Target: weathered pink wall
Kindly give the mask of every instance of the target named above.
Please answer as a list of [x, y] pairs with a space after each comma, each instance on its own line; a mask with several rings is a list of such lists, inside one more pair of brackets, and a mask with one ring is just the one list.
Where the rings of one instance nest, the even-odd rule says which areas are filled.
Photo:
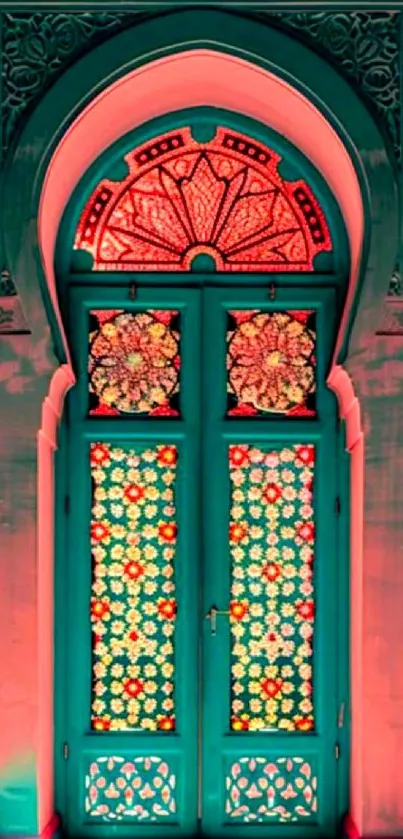
[[368, 343], [367, 351], [348, 364], [361, 403], [365, 436], [363, 619], [362, 702], [363, 756], [363, 827], [365, 836], [403, 836], [403, 531], [403, 337], [373, 337]]
[[6, 821], [8, 829], [32, 834], [37, 832], [37, 762], [39, 739], [38, 613], [37, 493], [37, 433], [40, 422], [42, 402], [47, 391], [52, 366], [46, 352], [47, 336], [39, 322], [35, 323], [35, 312], [31, 312], [33, 325], [36, 335], [0, 336], [0, 644], [1, 679], [0, 684], [1, 728], [0, 801], [0, 835]]

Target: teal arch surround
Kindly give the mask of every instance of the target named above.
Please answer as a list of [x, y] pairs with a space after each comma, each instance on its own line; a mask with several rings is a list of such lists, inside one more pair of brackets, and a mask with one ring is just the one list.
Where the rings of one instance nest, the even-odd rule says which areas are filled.
[[[102, 90], [134, 68], [158, 57], [184, 49], [207, 48], [242, 56], [286, 80], [310, 99], [334, 127], [349, 152], [361, 184], [366, 216], [366, 238], [361, 269], [361, 286], [339, 361], [348, 360], [364, 346], [367, 333], [375, 327], [380, 303], [387, 288], [397, 249], [397, 198], [393, 167], [376, 124], [354, 92], [325, 61], [290, 37], [238, 15], [209, 9], [170, 13], [121, 33], [88, 54], [68, 70], [47, 93], [27, 121], [17, 144], [11, 152], [6, 164], [3, 198], [4, 238], [4, 259], [14, 278], [33, 332], [33, 339], [46, 342], [49, 359], [49, 374], [66, 360], [61, 335], [50, 300], [37, 239], [37, 220], [41, 193], [50, 159], [60, 139], [85, 106]], [[29, 831], [34, 835], [38, 829], [33, 815]], [[32, 793], [36, 798], [36, 776], [32, 770]], [[51, 328], [51, 339], [47, 338], [49, 324]], [[224, 34], [217, 41], [217, 32]]]
[[[337, 132], [351, 156], [361, 185], [367, 223], [361, 273], [361, 291], [357, 296], [361, 303], [351, 342], [357, 350], [367, 330], [376, 324], [379, 302], [387, 288], [397, 249], [397, 193], [393, 167], [381, 135], [372, 117], [352, 89], [327, 62], [292, 38], [266, 25], [227, 12], [208, 10], [173, 11], [128, 29], [87, 54], [63, 75], [42, 99], [28, 121], [6, 163], [3, 199], [5, 260], [15, 279], [29, 318], [33, 300], [33, 287], [37, 288], [37, 302], [43, 311], [42, 328], [50, 320], [55, 358], [60, 362], [65, 360], [62, 338], [52, 311], [36, 239], [36, 224], [42, 187], [53, 151], [73, 120], [96, 95], [131, 70], [159, 57], [184, 50], [206, 48], [243, 57], [279, 76], [309, 97]], [[353, 311], [340, 360], [345, 356], [354, 316]], [[27, 241], [28, 248], [22, 254], [20, 242]], [[41, 329], [39, 319], [33, 330]]]

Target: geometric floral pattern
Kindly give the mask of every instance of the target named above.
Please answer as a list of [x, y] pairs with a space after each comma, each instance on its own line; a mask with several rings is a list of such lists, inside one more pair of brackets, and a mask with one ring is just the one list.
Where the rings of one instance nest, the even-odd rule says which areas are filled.
[[314, 611], [313, 565], [315, 537], [313, 505], [313, 489], [315, 450], [313, 445], [292, 445], [282, 448], [238, 444], [229, 446], [231, 498], [229, 540], [231, 556], [231, 601], [230, 614], [231, 648], [231, 728], [235, 731], [259, 730], [308, 731], [314, 728], [312, 693]]
[[241, 822], [270, 822], [289, 823], [308, 820], [314, 821], [318, 809], [317, 794], [317, 778], [313, 772], [312, 764], [300, 757], [282, 757], [269, 760], [264, 757], [242, 757], [230, 766], [226, 779], [226, 813], [231, 819]]
[[177, 403], [178, 399], [180, 358], [179, 351], [179, 313], [172, 310], [150, 310], [139, 312], [130, 312], [122, 310], [96, 310], [90, 312], [89, 345], [89, 387], [91, 404], [90, 415], [106, 415], [133, 414], [145, 416], [178, 416]]
[[218, 126], [214, 137], [207, 142], [198, 142], [187, 127], [166, 133], [132, 150], [124, 159], [130, 172], [122, 182], [102, 180], [93, 191], [81, 216], [75, 238], [75, 248], [87, 250], [93, 258], [93, 269], [127, 271], [189, 271], [196, 256], [206, 253], [212, 258], [218, 271], [279, 271], [312, 272], [316, 254], [332, 250], [331, 237], [320, 204], [306, 182], [302, 179], [287, 181], [279, 173], [280, 155], [252, 138], [236, 131]]
[[308, 311], [263, 312], [259, 310], [228, 311], [227, 343], [228, 397], [228, 416], [281, 415], [314, 416], [315, 366], [315, 312]]
[[172, 821], [176, 811], [175, 790], [176, 778], [165, 759], [156, 756], [146, 757], [136, 757], [129, 760], [121, 756], [99, 756], [91, 762], [85, 780], [86, 790], [85, 811], [88, 817], [96, 818], [100, 817], [106, 821], [118, 821], [126, 818], [143, 822]]
[[93, 674], [92, 727], [98, 731], [135, 729], [170, 731], [175, 728], [174, 701], [174, 639], [176, 616], [174, 565], [177, 535], [174, 490], [178, 449], [174, 445], [126, 444], [118, 445], [98, 442], [91, 445], [91, 473], [93, 482], [91, 536], [93, 564], [92, 587]]

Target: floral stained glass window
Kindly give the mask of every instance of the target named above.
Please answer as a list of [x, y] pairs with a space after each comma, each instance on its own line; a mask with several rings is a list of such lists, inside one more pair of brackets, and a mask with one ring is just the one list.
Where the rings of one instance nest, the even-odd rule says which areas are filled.
[[98, 731], [136, 729], [169, 731], [175, 728], [174, 684], [174, 646], [176, 610], [174, 565], [177, 537], [175, 502], [175, 481], [177, 461], [177, 448], [171, 445], [116, 445], [98, 442], [91, 445], [91, 473], [93, 482], [91, 536], [93, 565], [92, 584], [93, 678], [92, 701], [92, 727]]
[[179, 416], [180, 330], [179, 312], [172, 310], [151, 310], [132, 312], [120, 310], [94, 310], [90, 312], [89, 339], [89, 373], [90, 415], [100, 415]]
[[316, 365], [315, 352], [316, 346], [315, 311], [288, 311], [230, 310], [227, 316], [227, 370], [228, 416], [315, 416], [315, 371]]
[[230, 545], [231, 561], [231, 699], [232, 727], [233, 731], [258, 730], [308, 731], [314, 728], [313, 690], [312, 674], [313, 665], [314, 601], [313, 568], [315, 533], [314, 527], [313, 494], [315, 451], [314, 445], [293, 445], [278, 449], [233, 444], [229, 450], [231, 497]]
[[204, 143], [193, 138], [190, 127], [172, 131], [134, 149], [124, 158], [130, 172], [122, 182], [102, 180], [90, 197], [80, 219], [75, 240], [75, 249], [84, 249], [92, 255], [94, 269], [128, 271], [190, 271], [194, 258], [201, 253], [210, 255], [218, 271], [313, 271], [315, 256], [332, 250], [331, 236], [321, 206], [308, 184], [302, 179], [287, 181], [279, 173], [280, 155], [257, 141], [236, 131], [218, 127], [214, 138]]

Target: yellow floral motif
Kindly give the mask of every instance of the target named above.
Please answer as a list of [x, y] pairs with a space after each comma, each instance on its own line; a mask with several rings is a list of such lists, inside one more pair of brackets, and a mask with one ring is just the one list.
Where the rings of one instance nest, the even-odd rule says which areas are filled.
[[[105, 443], [93, 443], [91, 447], [91, 471], [94, 485], [91, 527], [91, 539], [93, 562], [92, 601], [93, 657], [93, 682], [92, 727], [97, 730], [115, 730], [136, 729], [169, 731], [175, 728], [174, 703], [174, 638], [176, 614], [174, 564], [177, 533], [173, 488], [166, 489], [164, 484], [174, 485], [177, 459], [177, 447], [157, 445], [153, 450], [140, 445], [119, 447]], [[105, 503], [99, 504], [101, 496]]]
[[313, 579], [314, 525], [312, 504], [315, 452], [314, 445], [296, 445], [276, 450], [266, 450], [242, 444], [229, 447], [231, 491], [230, 547], [232, 560], [231, 600], [233, 604], [231, 616], [232, 729], [236, 731], [271, 729], [310, 731], [314, 726], [312, 695], [312, 665], [314, 620]]

